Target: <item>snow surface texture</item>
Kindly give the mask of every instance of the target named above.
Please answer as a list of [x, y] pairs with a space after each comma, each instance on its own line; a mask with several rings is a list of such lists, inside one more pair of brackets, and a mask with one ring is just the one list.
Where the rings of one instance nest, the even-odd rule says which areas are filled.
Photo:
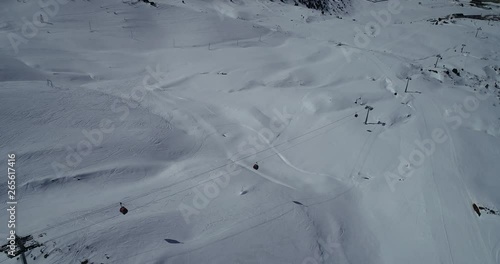
[[[432, 0], [389, 2], [352, 1], [352, 11], [339, 17], [277, 1], [156, 0], [157, 7], [138, 1], [59, 0], [43, 10], [38, 1], [0, 1], [0, 170], [6, 172], [7, 153], [17, 154], [17, 232], [44, 244], [28, 253], [28, 263], [53, 264], [82, 263], [321, 263], [398, 264], [403, 263], [500, 264], [500, 216], [490, 213], [476, 215], [473, 204], [498, 212], [500, 205], [500, 113], [499, 108], [500, 26], [498, 21], [449, 17], [453, 14], [476, 15], [499, 14], [499, 6], [472, 7], [465, 1]], [[6, 204], [2, 202], [0, 237], [7, 237]], [[126, 215], [119, 213], [120, 201], [129, 210]], [[2, 254], [0, 263], [17, 263]], [[7, 191], [0, 192], [0, 200], [7, 201]], [[366, 106], [372, 107], [365, 126]], [[7, 176], [0, 178], [0, 185], [6, 186]]]

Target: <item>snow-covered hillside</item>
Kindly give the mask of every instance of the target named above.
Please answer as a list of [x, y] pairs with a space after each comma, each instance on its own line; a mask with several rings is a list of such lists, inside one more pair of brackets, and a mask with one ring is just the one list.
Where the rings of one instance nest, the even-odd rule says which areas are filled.
[[[16, 234], [29, 236], [42, 245], [26, 253], [28, 263], [49, 264], [86, 263], [244, 263], [457, 264], [500, 264], [500, 107], [500, 5], [471, 6], [467, 1], [435, 0], [351, 1], [349, 11], [322, 16], [321, 11], [276, 1], [252, 0], [154, 0], [156, 6], [133, 0], [61, 0], [23, 1], [5, 0], [0, 2], [0, 170], [4, 172], [0, 184], [8, 186], [8, 154], [15, 153], [16, 187]], [[5, 186], [0, 193], [1, 206], [0, 237], [9, 237], [9, 198]], [[0, 263], [20, 262], [1, 254]], [[120, 201], [129, 213], [120, 213]]]

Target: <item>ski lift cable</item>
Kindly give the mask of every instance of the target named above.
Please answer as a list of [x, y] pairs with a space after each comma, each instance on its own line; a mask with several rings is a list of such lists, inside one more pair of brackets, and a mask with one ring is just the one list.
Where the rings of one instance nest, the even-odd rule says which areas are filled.
[[[349, 176], [352, 180], [353, 174], [357, 167], [359, 167], [358, 172], [359, 173], [363, 168], [365, 164], [367, 158], [378, 135], [379, 135], [376, 130], [374, 133], [371, 133], [367, 136], [363, 145], [359, 152]], [[379, 131], [379, 128], [374, 129]], [[365, 156], [362, 158], [363, 154]], [[368, 146], [368, 142], [370, 142], [369, 144]]]
[[[215, 241], [211, 241], [210, 244], [212, 244], [221, 241], [252, 229], [255, 227], [260, 226], [264, 224], [275, 220], [293, 211], [296, 208], [291, 208], [285, 212], [269, 220], [269, 219], [264, 220], [264, 221], [250, 227], [235, 234], [224, 237]], [[341, 193], [320, 201], [302, 205], [308, 207], [326, 203], [335, 200], [348, 193], [352, 190], [359, 185], [354, 185], [349, 188]], [[290, 202], [284, 202], [286, 203], [281, 203], [266, 210], [257, 214], [252, 215], [251, 217], [243, 219], [232, 225], [232, 228], [240, 223], [269, 212], [274, 210], [279, 207], [280, 209], [284, 205]], [[149, 253], [166, 247], [160, 246], [155, 248], [144, 251], [115, 260], [109, 263], [116, 263], [128, 259]], [[201, 247], [185, 252], [170, 256], [168, 257], [173, 257], [187, 254], [205, 247], [201, 245]]]
[[[197, 174], [192, 177], [174, 183], [167, 186], [161, 187], [146, 194], [137, 196], [123, 201], [126, 203], [154, 194], [158, 192], [179, 184], [190, 180], [225, 167], [258, 154], [280, 146], [308, 135], [324, 128], [332, 125], [350, 117], [352, 114], [358, 111], [354, 111], [351, 113], [341, 118], [310, 131], [273, 146], [266, 148], [255, 153], [235, 160], [231, 160], [227, 163]], [[100, 209], [94, 210], [87, 213], [58, 223], [46, 228], [39, 230], [33, 232], [33, 233], [44, 232], [52, 229], [75, 221], [90, 215], [108, 210], [112, 210], [116, 205], [110, 205]], [[203, 181], [187, 189], [181, 190], [184, 191], [193, 188], [202, 184], [207, 181]], [[218, 177], [226, 176], [224, 174]], [[130, 209], [128, 210], [132, 211], [135, 209]], [[210, 179], [209, 181], [214, 179]]]
[[[258, 160], [257, 162], [260, 162], [270, 157], [280, 154], [301, 144], [311, 140], [315, 138], [325, 134], [341, 126], [343, 124], [340, 124], [323, 132], [313, 136], [305, 140], [298, 143], [294, 144], [287, 148], [285, 148], [265, 157]], [[347, 119], [348, 122], [356, 118], [354, 117]], [[275, 149], [277, 147], [276, 145]], [[283, 143], [285, 143], [284, 141]], [[281, 143], [280, 144], [281, 146]]]
[[[200, 182], [197, 184], [176, 192], [151, 201], [151, 203], [160, 201], [170, 197], [174, 196], [179, 193], [183, 192], [196, 187], [207, 182], [212, 181], [223, 176], [230, 174], [231, 173], [225, 173], [216, 177], [210, 178]], [[289, 147], [281, 151], [280, 152], [280, 153], [295, 147], [296, 146], [312, 139], [327, 132], [339, 127], [340, 126], [336, 126], [331, 129], [303, 141]], [[272, 148], [273, 147], [271, 147], [256, 153], [240, 159], [234, 161], [233, 164], [246, 158], [250, 157], [268, 150]], [[258, 162], [276, 155], [279, 153], [274, 153], [272, 154], [267, 156], [259, 160]], [[290, 140], [281, 143], [276, 146], [279, 146], [289, 142]], [[342, 120], [338, 120], [338, 122], [345, 119], [345, 118], [340, 119]], [[354, 119], [355, 118], [351, 118], [350, 120]], [[295, 138], [291, 140], [293, 140], [297, 139]], [[312, 130], [311, 133], [313, 132]]]
[[[317, 202], [307, 203], [303, 205], [308, 207], [326, 203], [335, 200], [348, 193], [352, 190], [359, 185], [354, 185], [342, 192], [326, 199]], [[254, 215], [250, 217], [240, 221], [233, 225], [234, 226], [239, 223], [266, 213], [274, 210], [278, 207], [282, 208], [281, 207], [290, 202], [284, 202], [272, 207], [269, 209]], [[127, 259], [148, 253], [157, 250], [161, 248], [165, 248], [163, 246], [155, 248], [132, 255], [110, 262], [111, 263], [115, 263], [120, 260]], [[293, 208], [283, 214], [278, 217], [278, 218], [294, 210], [293, 209]], [[257, 226], [259, 226], [265, 223], [270, 222], [269, 220], [265, 220], [264, 222], [258, 224]], [[88, 227], [85, 227], [80, 229], [69, 233], [68, 234], [87, 228]], [[54, 238], [48, 241], [50, 241], [58, 238]], [[184, 253], [180, 253], [182, 254], [177, 254], [179, 255], [186, 254]], [[223, 238], [218, 241], [225, 239], [227, 238]], [[66, 236], [64, 235], [63, 235], [59, 237]], [[245, 231], [245, 230], [241, 232], [239, 233], [241, 233]], [[274, 220], [273, 218], [271, 221]], [[113, 218], [115, 217], [110, 217]]]
[[[190, 178], [182, 180], [154, 191], [146, 194], [137, 196], [133, 198], [127, 200], [124, 202], [130, 202], [144, 197], [151, 194], [179, 184], [216, 170], [223, 168], [227, 166], [256, 155], [263, 152], [290, 142], [303, 137], [310, 134], [344, 120], [352, 116], [357, 110], [341, 118], [329, 123], [288, 140], [277, 145], [266, 148], [254, 154], [248, 155], [220, 166], [214, 168], [197, 174]], [[80, 219], [83, 217], [93, 214], [111, 209], [115, 207], [115, 205], [111, 205], [106, 207], [92, 211], [86, 214], [63, 222], [44, 229], [33, 232], [34, 233], [44, 232], [64, 224], [70, 223]], [[169, 195], [152, 201], [150, 202], [156, 202], [173, 196], [177, 194], [194, 188], [208, 181], [202, 181], [202, 182], [184, 189], [175, 193]], [[94, 223], [78, 229], [77, 229], [51, 239], [44, 242], [52, 241], [95, 225], [97, 224]], [[115, 215], [100, 221], [101, 222], [113, 219], [122, 215]], [[219, 178], [228, 174], [226, 173], [214, 178], [209, 179], [209, 181]], [[137, 208], [130, 208], [129, 212], [137, 210]], [[277, 155], [274, 152], [272, 156]]]
[[368, 141], [372, 134], [368, 134], [363, 144], [362, 148], [361, 148], [355, 161], [352, 169], [350, 173], [349, 172], [349, 177], [352, 178], [352, 175], [358, 163], [361, 156], [364, 151], [363, 151]]
[[[249, 217], [244, 218], [234, 223], [228, 228], [223, 231], [231, 231], [232, 228], [237, 226], [242, 223], [246, 222], [256, 217], [267, 213], [273, 211], [277, 208], [281, 208], [285, 205], [290, 203], [290, 201], [285, 201], [287, 202], [282, 202], [273, 206], [268, 209], [264, 210]], [[253, 225], [252, 226], [237, 233], [220, 239], [216, 241], [212, 241], [211, 243], [217, 242], [247, 231], [257, 226], [260, 226], [268, 222], [270, 222], [287, 214], [291, 212], [295, 209], [295, 206], [276, 217], [273, 217], [273, 219], [267, 219], [263, 221]], [[113, 263], [120, 262], [126, 259], [130, 259], [131, 257], [135, 257], [166, 247], [160, 246], [155, 248], [144, 251], [118, 259], [117, 259], [109, 263]], [[168, 256], [171, 257], [182, 255], [189, 252], [185, 252], [172, 256]], [[203, 246], [196, 249], [189, 251], [191, 252], [203, 248]]]
[[[237, 162], [256, 155], [258, 154], [279, 146], [283, 145], [289, 142], [297, 139], [320, 129], [326, 127], [326, 125], [324, 126], [292, 139], [278, 144], [279, 145], [269, 147], [254, 154], [249, 155], [231, 162], [225, 165], [226, 166], [230, 164], [234, 164]], [[173, 196], [177, 194], [196, 187], [207, 182], [212, 181], [223, 176], [230, 174], [231, 173], [225, 173], [216, 177], [210, 178], [200, 182], [197, 184], [177, 192], [157, 199], [151, 202], [156, 202]], [[324, 133], [315, 136], [298, 143], [287, 148], [279, 152], [282, 152], [292, 148], [296, 146], [312, 139]], [[259, 162], [270, 157], [277, 155], [279, 153], [274, 153], [270, 155], [265, 157], [258, 161]], [[335, 123], [339, 122], [346, 119], [348, 116], [345, 117], [336, 121]], [[337, 126], [329, 130], [330, 131], [339, 126]], [[332, 124], [334, 123], [330, 123], [328, 126]], [[328, 132], [327, 130], [325, 133]], [[350, 118], [353, 119], [355, 118]]]

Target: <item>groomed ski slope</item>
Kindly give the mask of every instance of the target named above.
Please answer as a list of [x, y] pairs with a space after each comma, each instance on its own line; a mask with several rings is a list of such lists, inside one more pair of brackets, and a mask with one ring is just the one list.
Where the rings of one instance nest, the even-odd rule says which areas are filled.
[[[500, 162], [500, 22], [474, 19], [437, 20], [451, 14], [478, 15], [499, 14], [500, 6], [491, 4], [488, 9], [470, 6], [467, 1], [432, 0], [376, 2], [353, 0], [349, 14], [323, 15], [318, 11], [271, 1], [214, 0], [156, 1], [158, 9], [144, 3], [134, 4], [120, 0], [96, 1], [73, 0], [59, 5], [40, 23], [38, 1], [3, 1], [0, 5], [0, 168], [6, 172], [8, 152], [17, 154], [17, 231], [21, 235], [31, 235], [44, 246], [28, 253], [28, 263], [47, 264], [86, 263], [238, 263], [461, 264], [500, 264]], [[37, 32], [26, 38], [22, 27], [34, 19], [38, 22]], [[473, 210], [473, 203], [498, 213], [477, 215]], [[9, 230], [2, 220], [0, 237], [7, 237]], [[120, 201], [130, 210], [125, 216], [119, 212]], [[13, 33], [25, 39], [12, 47]], [[18, 263], [2, 254], [0, 263]], [[7, 219], [5, 202], [1, 204], [2, 219]], [[383, 21], [374, 17], [382, 12], [390, 15]], [[365, 126], [366, 106], [373, 106]], [[361, 38], [360, 30], [377, 36]], [[0, 192], [1, 201], [7, 201], [7, 191]], [[1, 186], [7, 185], [7, 176], [0, 178]], [[257, 161], [259, 170], [251, 168]]]

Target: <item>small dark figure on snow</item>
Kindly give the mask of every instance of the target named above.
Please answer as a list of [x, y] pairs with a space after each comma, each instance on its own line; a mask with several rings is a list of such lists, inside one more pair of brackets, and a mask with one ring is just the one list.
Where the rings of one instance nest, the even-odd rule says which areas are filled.
[[258, 170], [259, 168], [259, 166], [256, 162], [253, 166], [253, 169]]
[[124, 215], [128, 213], [128, 209], [124, 207], [122, 203], [120, 201], [120, 209], [119, 209], [122, 214]]
[[142, 0], [142, 2], [150, 4], [152, 6], [157, 7], [157, 4], [155, 2], [148, 0]]
[[481, 214], [479, 208], [474, 202], [473, 205], [473, 209], [478, 215], [479, 217]]

